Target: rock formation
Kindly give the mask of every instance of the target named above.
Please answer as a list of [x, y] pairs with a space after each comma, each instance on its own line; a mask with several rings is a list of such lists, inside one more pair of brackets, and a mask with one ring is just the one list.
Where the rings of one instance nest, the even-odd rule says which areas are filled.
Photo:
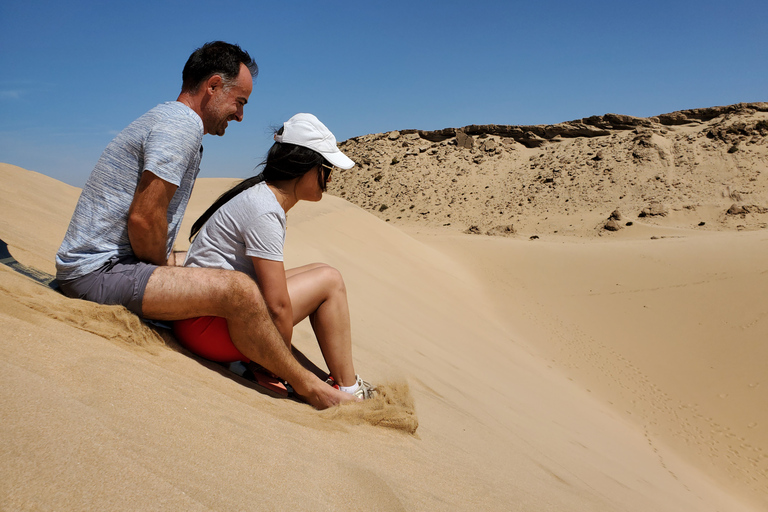
[[[632, 226], [635, 218], [644, 223], [663, 222], [706, 229], [761, 229], [768, 223], [768, 103], [743, 103], [730, 106], [685, 110], [647, 118], [608, 114], [551, 125], [525, 126], [501, 125], [475, 125], [431, 131], [409, 130], [355, 137], [339, 145], [357, 164], [352, 170], [335, 173], [328, 190], [370, 211], [386, 221], [485, 234], [610, 234], [616, 230], [603, 229], [610, 214], [619, 208], [628, 221], [621, 226], [614, 218], [611, 227]], [[746, 213], [726, 214], [735, 201]]]

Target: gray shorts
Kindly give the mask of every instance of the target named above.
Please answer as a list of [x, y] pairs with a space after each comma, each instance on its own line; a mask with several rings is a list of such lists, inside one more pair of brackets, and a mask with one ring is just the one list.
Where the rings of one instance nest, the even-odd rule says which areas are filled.
[[140, 261], [132, 256], [113, 257], [102, 267], [97, 270], [79, 278], [58, 281], [62, 291], [68, 297], [88, 300], [102, 304], [111, 305], [120, 304], [136, 314], [142, 317], [142, 301], [147, 282], [157, 266]]

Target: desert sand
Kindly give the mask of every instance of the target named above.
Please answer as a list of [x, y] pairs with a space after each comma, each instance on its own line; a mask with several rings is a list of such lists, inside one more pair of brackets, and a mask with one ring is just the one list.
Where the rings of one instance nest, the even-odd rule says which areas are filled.
[[[409, 131], [361, 136], [341, 144], [359, 165], [337, 175], [322, 202], [295, 206], [288, 218], [287, 267], [322, 260], [343, 271], [350, 296], [356, 370], [387, 391], [380, 399], [320, 412], [303, 403], [274, 396], [182, 350], [166, 332], [145, 325], [127, 310], [68, 299], [0, 265], [1, 378], [0, 510], [300, 510], [755, 511], [768, 509], [768, 269], [766, 108], [755, 104], [670, 114], [648, 119], [603, 116], [547, 127], [469, 127], [432, 132]], [[19, 262], [50, 272], [80, 190], [32, 171], [0, 163], [0, 235]], [[199, 178], [182, 233], [216, 196], [236, 180]], [[299, 325], [294, 344], [320, 367], [323, 362], [308, 325]]]

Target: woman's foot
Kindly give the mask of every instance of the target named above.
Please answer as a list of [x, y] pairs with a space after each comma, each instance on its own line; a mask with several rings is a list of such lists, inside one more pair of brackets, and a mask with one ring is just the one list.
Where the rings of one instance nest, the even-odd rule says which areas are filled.
[[359, 375], [355, 374], [356, 381], [354, 385], [346, 387], [340, 386], [330, 374], [326, 380], [326, 383], [335, 388], [362, 399], [367, 399], [372, 398], [375, 394], [376, 388], [368, 382], [361, 379]]

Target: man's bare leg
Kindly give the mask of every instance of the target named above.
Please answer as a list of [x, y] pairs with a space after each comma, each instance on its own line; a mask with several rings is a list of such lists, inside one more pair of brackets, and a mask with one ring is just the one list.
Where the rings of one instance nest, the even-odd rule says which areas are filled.
[[150, 278], [145, 291], [142, 306], [143, 317], [160, 320], [178, 320], [201, 316], [218, 316], [226, 318], [233, 344], [246, 356], [289, 382], [297, 393], [319, 410], [350, 400], [350, 395], [330, 387], [299, 364], [288, 349], [273, 323], [257, 285], [250, 277], [243, 273], [227, 270], [180, 267], [158, 267]]

